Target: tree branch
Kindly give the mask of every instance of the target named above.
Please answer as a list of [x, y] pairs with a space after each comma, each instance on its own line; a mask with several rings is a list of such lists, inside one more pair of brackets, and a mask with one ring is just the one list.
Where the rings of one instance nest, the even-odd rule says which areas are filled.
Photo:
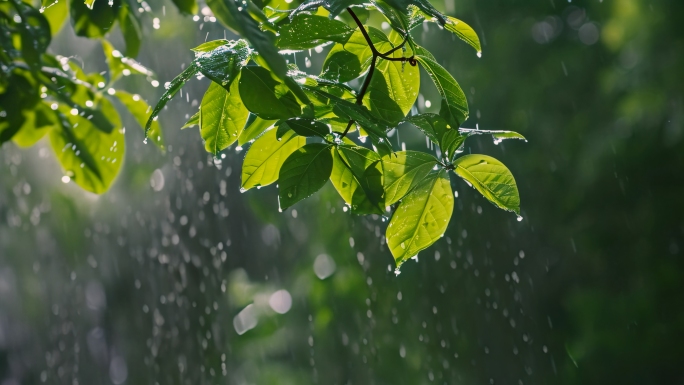
[[[408, 61], [413, 66], [417, 65], [414, 57], [406, 58], [405, 57], [397, 58], [389, 56], [396, 51], [401, 48], [407, 43], [409, 36], [407, 35], [401, 44], [385, 53], [380, 53], [375, 47], [368, 33], [360, 20], [350, 7], [346, 9], [358, 26], [368, 45], [372, 52], [372, 60], [367, 74], [360, 90], [357, 95], [356, 104], [361, 105], [365, 94], [368, 88], [373, 75], [378, 57], [390, 61], [399, 61], [404, 62]], [[354, 123], [354, 120], [350, 120], [345, 130], [341, 135], [341, 138], [344, 138], [351, 128]]]

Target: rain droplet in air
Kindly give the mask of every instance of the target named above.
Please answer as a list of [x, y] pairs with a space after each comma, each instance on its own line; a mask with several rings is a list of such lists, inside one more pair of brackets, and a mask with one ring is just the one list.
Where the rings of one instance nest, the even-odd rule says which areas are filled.
[[517, 217], [517, 221], [520, 222], [523, 220], [523, 217], [519, 215]]

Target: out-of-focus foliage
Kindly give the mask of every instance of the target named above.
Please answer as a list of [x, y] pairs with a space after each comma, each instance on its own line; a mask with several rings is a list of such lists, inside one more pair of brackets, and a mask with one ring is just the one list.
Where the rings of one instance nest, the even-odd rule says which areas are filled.
[[[416, 43], [426, 48], [458, 79], [472, 112], [463, 127], [521, 132], [530, 142], [468, 140], [463, 153], [489, 153], [516, 171], [523, 200], [522, 221], [493, 207], [473, 189], [455, 185], [454, 213], [443, 239], [396, 275], [383, 237], [386, 224], [379, 216], [349, 216], [331, 183], [310, 200], [278, 213], [276, 189], [264, 188], [239, 194], [244, 149], [227, 151], [217, 162], [189, 130], [165, 130], [166, 154], [144, 145], [140, 130], [126, 130], [127, 159], [111, 192], [98, 197], [56, 180], [61, 171], [49, 160], [50, 144], [44, 139], [26, 151], [6, 143], [0, 152], [4, 170], [0, 177], [0, 378], [11, 383], [77, 383], [376, 384], [490, 383], [501, 384], [677, 384], [684, 378], [680, 342], [684, 335], [684, 311], [680, 300], [684, 285], [684, 221], [678, 204], [684, 184], [684, 71], [684, 36], [679, 18], [684, 6], [672, 1], [619, 0], [598, 2], [514, 1], [435, 3], [441, 11], [468, 21], [480, 36], [483, 54], [479, 60], [469, 45], [452, 43], [452, 34], [431, 23], [415, 26]], [[185, 49], [214, 39], [235, 39], [200, 11], [197, 22], [151, 3], [161, 22], [142, 24], [151, 42], [138, 58], [168, 82], [195, 58]], [[180, 127], [197, 111], [209, 81], [188, 82], [180, 99], [171, 101], [159, 120], [166, 127]], [[100, 46], [72, 35], [66, 27], [53, 42], [65, 56], [88, 59], [88, 73], [107, 70]], [[419, 149], [426, 139], [407, 123], [390, 138], [393, 146]], [[329, 48], [287, 56], [303, 70], [322, 65]], [[121, 83], [150, 102], [163, 92], [149, 87], [142, 77], [127, 77]], [[439, 91], [424, 90], [415, 108], [422, 114], [439, 112]], [[250, 131], [241, 140], [274, 123], [248, 117]], [[367, 23], [383, 31], [382, 20], [370, 14]], [[122, 113], [123, 127], [136, 122]], [[421, 132], [438, 132], [428, 123]]]
[[[37, 8], [21, 0], [7, 0], [0, 3], [0, 134], [0, 145], [11, 140], [23, 147], [30, 147], [44, 136], [49, 135], [53, 150], [64, 171], [63, 180], [72, 180], [87, 191], [101, 193], [107, 190], [119, 172], [124, 156], [123, 128], [120, 124], [119, 114], [108, 99], [117, 93], [112, 85], [123, 75], [138, 74], [146, 75], [151, 81], [154, 74], [132, 58], [138, 54], [142, 38], [139, 18], [127, 0], [119, 1], [56, 1], [44, 4]], [[87, 74], [69, 58], [47, 52], [53, 37], [67, 18], [67, 2], [70, 7], [70, 17], [76, 36], [99, 38], [110, 69], [108, 79], [97, 73]], [[119, 99], [136, 118], [142, 118], [150, 107], [138, 96], [119, 93]], [[126, 57], [104, 38], [118, 21], [126, 46]], [[154, 142], [163, 148], [159, 125], [155, 121], [152, 133]]]

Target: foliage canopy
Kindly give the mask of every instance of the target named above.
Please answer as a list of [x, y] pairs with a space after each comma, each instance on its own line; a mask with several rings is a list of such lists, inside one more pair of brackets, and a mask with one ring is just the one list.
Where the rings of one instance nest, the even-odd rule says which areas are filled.
[[[499, 208], [521, 214], [517, 185], [509, 169], [491, 156], [473, 154], [463, 155], [466, 138], [478, 134], [491, 134], [495, 141], [524, 138], [515, 132], [474, 130], [461, 128], [469, 113], [466, 97], [456, 80], [427, 50], [415, 43], [410, 31], [426, 22], [435, 22], [481, 53], [479, 38], [470, 25], [437, 11], [427, 0], [373, 0], [367, 3], [354, 0], [308, 0], [289, 9], [278, 9], [262, 1], [207, 0], [207, 4], [221, 23], [243, 39], [210, 41], [192, 49], [196, 59], [169, 84], [154, 109], [138, 96], [110, 88], [122, 75], [139, 74], [154, 79], [154, 74], [135, 60], [142, 38], [136, 9], [127, 0], [71, 2], [70, 11], [74, 31], [80, 36], [99, 38], [110, 69], [107, 79], [99, 74], [86, 74], [68, 58], [47, 54], [50, 39], [65, 19], [64, 3], [38, 9], [20, 0], [0, 3], [0, 27], [2, 48], [0, 80], [0, 143], [11, 140], [21, 146], [30, 146], [46, 134], [69, 179], [90, 192], [106, 192], [120, 170], [124, 154], [123, 126], [111, 100], [118, 100], [145, 129], [145, 135], [164, 151], [163, 137], [157, 118], [168, 101], [193, 77], [206, 77], [212, 81], [196, 113], [182, 128], [198, 126], [206, 150], [215, 157], [234, 144], [250, 144], [242, 168], [242, 190], [278, 183], [281, 211], [314, 194], [330, 180], [352, 213], [389, 216], [386, 240], [398, 266], [441, 238], [449, 223], [455, 202], [449, 176], [458, 175]], [[417, 127], [435, 147], [437, 156], [423, 152], [393, 148], [389, 137], [403, 122]], [[319, 75], [310, 74], [287, 62], [283, 54], [332, 45]], [[440, 114], [412, 114], [421, 87], [419, 67], [427, 73], [441, 96]], [[104, 37], [117, 22], [127, 43], [124, 54], [114, 48]], [[371, 11], [380, 13], [391, 27], [389, 34], [364, 23]], [[180, 12], [192, 14], [198, 11], [194, 0], [174, 0]]]

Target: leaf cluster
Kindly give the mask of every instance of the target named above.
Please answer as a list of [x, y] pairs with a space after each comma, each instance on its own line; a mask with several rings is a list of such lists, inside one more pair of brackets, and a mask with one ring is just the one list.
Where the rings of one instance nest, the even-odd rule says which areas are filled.
[[[520, 202], [516, 183], [510, 171], [500, 161], [485, 155], [462, 155], [466, 138], [478, 134], [490, 134], [498, 141], [510, 138], [525, 139], [519, 134], [506, 131], [485, 131], [459, 128], [468, 117], [468, 102], [458, 82], [429, 52], [414, 41], [410, 30], [425, 22], [436, 22], [472, 46], [480, 56], [481, 48], [477, 35], [466, 23], [440, 13], [426, 0], [376, 0], [369, 2], [350, 0], [308, 0], [294, 9], [286, 10], [230, 0], [209, 0], [207, 4], [219, 20], [243, 38], [239, 40], [214, 40], [194, 48], [195, 60], [172, 81], [148, 120], [146, 127], [148, 134], [165, 104], [195, 75], [204, 76], [212, 80], [196, 114], [183, 127], [198, 126], [207, 151], [215, 156], [236, 143], [240, 146], [249, 145], [242, 168], [242, 190], [278, 183], [280, 209], [284, 210], [315, 193], [330, 180], [351, 213], [390, 216], [385, 238], [398, 266], [432, 244], [444, 234], [452, 215], [454, 199], [450, 178], [452, 173], [462, 178], [496, 206], [520, 215]], [[417, 127], [437, 149], [437, 155], [410, 150], [395, 151], [388, 134], [404, 123]], [[282, 54], [331, 45], [319, 75], [312, 75], [285, 61]], [[421, 86], [419, 67], [428, 74], [442, 98], [439, 114], [411, 114]], [[363, 22], [370, 12], [379, 12], [392, 27], [389, 35]], [[361, 86], [357, 90], [349, 85], [357, 79]]]

